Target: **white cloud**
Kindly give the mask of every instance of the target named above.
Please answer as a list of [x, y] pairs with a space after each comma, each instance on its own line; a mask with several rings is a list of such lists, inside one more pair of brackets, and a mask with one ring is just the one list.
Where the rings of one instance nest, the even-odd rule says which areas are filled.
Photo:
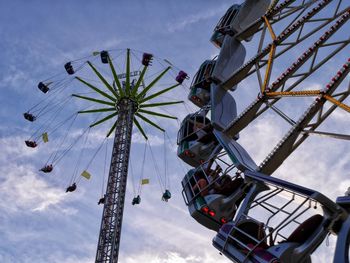
[[[151, 133], [146, 133], [147, 136], [150, 144], [152, 145], [150, 146], [159, 146], [164, 144], [164, 138], [157, 135], [149, 134]], [[142, 134], [138, 132], [134, 132], [132, 136], [132, 142], [138, 144], [144, 144], [146, 141]], [[162, 135], [163, 136], [163, 134], [162, 132], [158, 132]]]
[[[120, 262], [125, 263], [134, 263], [138, 262], [159, 263], [200, 263], [209, 263], [213, 262], [211, 255], [204, 251], [202, 251], [201, 256], [188, 255], [186, 256], [181, 254], [177, 252], [157, 253], [142, 253], [135, 255], [130, 255], [126, 257], [123, 261]], [[228, 261], [224, 259], [222, 260], [217, 260], [215, 261], [219, 263], [222, 262], [226, 262]], [[201, 248], [198, 249], [201, 250]]]
[[[7, 212], [30, 211], [36, 211], [40, 212], [46, 210], [51, 207], [56, 207], [63, 203], [66, 195], [63, 190], [50, 186], [44, 178], [40, 178], [34, 171], [33, 173], [34, 168], [29, 165], [20, 165], [10, 164], [6, 166], [2, 165], [0, 169], [1, 178], [0, 191], [0, 196], [2, 201], [0, 204], [0, 209]], [[74, 213], [74, 211], [66, 208], [65, 212]]]
[[1, 151], [0, 152], [0, 162], [11, 162], [15, 160], [19, 159], [25, 156], [30, 156], [34, 155], [38, 152], [38, 148], [28, 148], [25, 144], [23, 137], [19, 136], [13, 136], [9, 137], [4, 137], [0, 138]]
[[172, 24], [168, 24], [167, 27], [168, 31], [171, 33], [182, 30], [186, 27], [204, 20], [217, 16], [219, 17], [223, 13], [225, 9], [223, 8], [219, 8], [217, 9], [211, 10], [187, 16], [186, 18], [182, 18], [181, 21], [176, 21]]

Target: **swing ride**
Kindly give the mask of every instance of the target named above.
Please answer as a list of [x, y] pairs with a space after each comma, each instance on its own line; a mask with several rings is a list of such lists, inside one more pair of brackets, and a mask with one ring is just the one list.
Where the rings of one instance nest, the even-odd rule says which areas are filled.
[[[44, 173], [54, 173], [54, 168], [78, 143], [82, 147], [71, 179], [66, 190], [67, 194], [76, 191], [81, 178], [90, 179], [91, 175], [88, 168], [101, 149], [105, 146], [105, 171], [107, 152], [107, 140], [114, 131], [110, 168], [106, 188], [97, 203], [104, 206], [95, 262], [118, 262], [118, 256], [128, 170], [130, 165], [133, 174], [130, 158], [133, 124], [146, 141], [141, 174], [143, 173], [147, 147], [149, 148], [158, 178], [161, 183], [162, 191], [161, 199], [166, 203], [171, 197], [166, 166], [166, 137], [165, 130], [155, 122], [154, 118], [178, 119], [174, 116], [151, 110], [156, 107], [161, 110], [165, 106], [183, 103], [183, 101], [172, 101], [164, 100], [164, 94], [169, 93], [182, 84], [188, 77], [186, 72], [177, 69], [167, 60], [155, 57], [151, 54], [126, 49], [122, 50], [104, 50], [100, 52], [94, 52], [91, 56], [68, 62], [64, 66], [66, 73], [56, 75], [39, 83], [38, 87], [47, 97], [24, 114], [24, 118], [31, 122], [40, 122], [45, 115], [49, 116], [25, 143], [30, 148], [38, 147], [42, 143], [50, 143], [55, 140], [56, 134], [64, 127], [63, 139], [57, 142], [56, 148], [40, 171]], [[88, 147], [88, 136], [92, 133], [90, 129], [104, 123], [110, 123], [108, 132], [100, 131], [106, 135], [102, 143], [93, 154], [91, 160], [78, 177], [78, 171], [83, 154]], [[142, 122], [164, 132], [164, 179], [161, 178], [161, 172], [158, 166]], [[98, 115], [84, 131], [78, 131], [78, 136], [73, 135], [72, 127], [77, 120], [78, 116], [91, 114]], [[53, 125], [54, 121], [59, 119], [65, 110], [72, 110], [73, 106], [72, 98], [77, 98], [92, 103], [88, 107], [84, 108]], [[137, 205], [141, 203], [141, 193], [142, 185], [149, 183], [149, 179], [141, 176], [138, 192], [134, 191], [135, 197], [132, 201], [132, 205]], [[63, 91], [74, 83], [74, 93], [65, 98]], [[78, 87], [90, 90], [90, 92], [77, 93]], [[98, 64], [98, 57], [101, 64], [108, 66], [108, 69]], [[102, 107], [90, 109], [96, 105], [104, 105]], [[72, 143], [66, 143], [69, 138], [73, 139]], [[124, 54], [125, 60], [120, 57]]]
[[[203, 226], [217, 232], [212, 243], [221, 253], [234, 262], [289, 262], [311, 262], [311, 256], [329, 234], [337, 235], [337, 241], [333, 262], [349, 262], [350, 224], [349, 204], [350, 198], [346, 196], [338, 197], [335, 202], [318, 192], [271, 176], [294, 151], [311, 135], [317, 135], [348, 140], [350, 135], [319, 130], [337, 108], [350, 113], [350, 108], [345, 102], [350, 94], [350, 85], [345, 84], [350, 71], [350, 59], [343, 59], [349, 51], [348, 21], [350, 17], [350, 7], [342, 0], [332, 1], [328, 0], [302, 1], [294, 0], [276, 1], [264, 0], [254, 1], [246, 0], [243, 4], [231, 6], [218, 23], [210, 40], [220, 50], [218, 56], [212, 60], [205, 60], [196, 73], [191, 85], [188, 99], [201, 110], [189, 115], [183, 120], [178, 136], [178, 157], [193, 167], [182, 180], [182, 194], [191, 216]], [[239, 134], [264, 113], [276, 115], [288, 124], [285, 135], [261, 163], [257, 165], [245, 148], [239, 144]], [[238, 114], [234, 93], [240, 83], [247, 83], [248, 79], [251, 86], [259, 87], [257, 96], [249, 106]], [[334, 74], [327, 74], [328, 79], [315, 77], [318, 72], [333, 60], [344, 62]], [[250, 60], [246, 61], [246, 46], [249, 40], [250, 50], [257, 50]], [[215, 143], [209, 153], [198, 150], [211, 143]], [[316, 82], [320, 89], [306, 89], [312, 81]], [[203, 138], [209, 134], [211, 138], [203, 144]], [[301, 55], [295, 56], [298, 51]]]
[[[181, 123], [177, 138], [177, 156], [191, 167], [182, 180], [182, 194], [191, 216], [201, 225], [216, 232], [213, 242], [213, 246], [233, 262], [283, 262], [287, 263], [311, 262], [311, 256], [329, 234], [337, 235], [337, 240], [334, 262], [349, 262], [350, 224], [350, 197], [342, 196], [333, 201], [317, 191], [271, 176], [296, 149], [308, 138], [313, 135], [349, 140], [349, 135], [324, 130], [328, 128], [327, 121], [337, 109], [350, 112], [347, 102], [350, 94], [350, 85], [345, 84], [350, 71], [350, 59], [343, 59], [349, 51], [350, 40], [347, 26], [350, 18], [350, 8], [344, 0], [246, 0], [241, 4], [232, 5], [216, 25], [210, 40], [220, 51], [217, 57], [203, 61], [194, 77], [189, 90], [188, 100], [201, 109], [187, 115]], [[61, 128], [65, 130], [51, 155], [40, 171], [47, 173], [55, 172], [54, 168], [72, 148], [80, 144], [85, 150], [92, 127], [105, 123], [110, 125], [105, 138], [79, 177], [78, 169], [82, 156], [81, 151], [66, 192], [75, 192], [82, 178], [90, 179], [89, 167], [103, 146], [107, 154], [107, 139], [114, 132], [110, 167], [106, 189], [97, 203], [104, 205], [96, 257], [96, 262], [117, 262], [128, 171], [133, 175], [133, 165], [130, 159], [133, 124], [146, 140], [138, 188], [134, 187], [133, 205], [141, 204], [142, 186], [149, 183], [149, 179], [143, 177], [146, 153], [149, 149], [158, 179], [163, 187], [161, 199], [166, 202], [172, 197], [167, 180], [165, 141], [168, 135], [164, 132], [164, 181], [146, 133], [139, 121], [165, 132], [151, 117], [177, 119], [173, 115], [151, 111], [146, 108], [176, 105], [184, 101], [167, 101], [163, 94], [171, 92], [189, 78], [187, 73], [174, 67], [169, 61], [156, 58], [151, 53], [140, 53], [129, 49], [94, 52], [91, 56], [68, 62], [64, 65], [65, 75], [60, 74], [39, 83], [38, 88], [47, 98], [22, 115], [27, 121], [42, 124], [25, 143], [28, 147], [35, 148], [54, 139]], [[285, 135], [259, 165], [247, 150], [239, 142], [240, 135], [253, 123], [267, 114], [274, 114], [285, 131]], [[251, 102], [242, 112], [237, 112], [236, 95], [244, 87], [257, 89]], [[81, 131], [78, 137], [71, 136], [70, 132], [78, 116], [91, 114], [98, 115], [89, 127]], [[72, 97], [92, 104], [72, 115], [60, 119], [64, 112], [73, 109]], [[63, 91], [73, 83], [85, 91], [65, 97]], [[343, 61], [334, 74], [334, 62]], [[97, 104], [102, 104], [104, 108], [90, 108]], [[74, 139], [70, 144], [66, 142], [70, 136]], [[125, 61], [119, 57], [125, 53]], [[254, 142], [264, 138], [253, 138]], [[148, 101], [161, 98], [153, 103]]]

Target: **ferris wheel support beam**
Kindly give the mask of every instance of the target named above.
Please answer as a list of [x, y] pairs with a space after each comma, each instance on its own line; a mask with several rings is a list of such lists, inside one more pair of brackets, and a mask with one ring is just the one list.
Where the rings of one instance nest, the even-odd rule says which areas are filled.
[[[325, 38], [317, 44], [317, 48], [313, 48], [317, 43], [316, 41], [312, 47], [312, 52], [308, 48], [306, 55], [299, 59], [292, 65], [292, 69], [284, 74], [277, 82], [272, 84], [272, 86], [268, 87], [270, 92], [276, 91], [279, 89], [284, 92], [289, 92], [295, 88], [310, 75], [317, 70], [334, 56], [350, 44], [350, 39], [341, 40], [331, 43], [325, 43], [336, 31], [338, 27], [339, 29], [349, 18], [343, 10], [342, 13], [345, 18], [341, 23], [337, 24], [333, 32], [325, 34]], [[260, 96], [229, 124], [224, 131], [228, 136], [233, 137], [242, 130], [256, 118], [264, 112], [272, 105], [276, 103], [280, 98], [266, 97]], [[338, 45], [338, 47], [324, 58], [320, 59], [321, 54], [317, 51], [321, 48], [332, 45]], [[309, 68], [306, 72], [300, 73], [295, 72], [311, 58], [311, 63]], [[261, 109], [262, 105], [265, 103], [265, 99], [271, 99], [268, 106]], [[287, 79], [296, 81], [293, 83], [289, 83], [289, 88], [285, 88]], [[345, 9], [349, 11], [349, 8]]]
[[[291, 153], [297, 149], [306, 138], [308, 138], [309, 134], [304, 132], [304, 129], [309, 127], [312, 132], [337, 108], [337, 104], [333, 104], [323, 115], [322, 113], [327, 97], [333, 97], [331, 96], [347, 76], [350, 71], [350, 62], [347, 62], [327, 86], [327, 88], [323, 92], [305, 112], [301, 118], [297, 122], [287, 133], [283, 138], [276, 146], [273, 150], [259, 166], [258, 171], [269, 175], [273, 173], [284, 161]], [[342, 94], [336, 101], [342, 103], [350, 94], [350, 85], [348, 91]], [[311, 123], [315, 116], [317, 116], [315, 122]]]
[[127, 181], [128, 166], [134, 117], [137, 108], [135, 102], [130, 99], [121, 99], [118, 105], [118, 118], [115, 125], [115, 135], [109, 175], [106, 192], [105, 201], [102, 217], [96, 257], [96, 263], [114, 263], [118, 262], [118, 257], [121, 233], [125, 196]]
[[[244, 79], [250, 76], [261, 68], [268, 64], [268, 59], [262, 59], [269, 54], [271, 50], [271, 46], [274, 44], [278, 47], [285, 47], [274, 54], [273, 59], [276, 59], [290, 50], [303, 41], [307, 39], [316, 33], [321, 29], [342, 15], [347, 11], [347, 8], [343, 10], [338, 10], [336, 14], [332, 14], [331, 13], [329, 17], [325, 17], [321, 20], [324, 22], [306, 33], [304, 33], [304, 25], [307, 23], [312, 23], [312, 17], [313, 17], [330, 3], [329, 1], [323, 3], [310, 13], [301, 18], [290, 26], [285, 29], [281, 34], [277, 36], [277, 39], [269, 44], [264, 48], [261, 46], [257, 54], [250, 60], [241, 67], [234, 72], [229, 78], [220, 84], [221, 87], [227, 90], [236, 85]], [[287, 39], [298, 30], [300, 30], [297, 38], [293, 41], [286, 42]], [[266, 23], [261, 28], [255, 32], [266, 29]], [[266, 37], [264, 33], [262, 37], [262, 38]], [[261, 25], [264, 23], [262, 18]], [[270, 21], [270, 24], [273, 25], [273, 22]], [[268, 19], [269, 17], [267, 14], [266, 16]], [[264, 38], [260, 41], [263, 42]]]

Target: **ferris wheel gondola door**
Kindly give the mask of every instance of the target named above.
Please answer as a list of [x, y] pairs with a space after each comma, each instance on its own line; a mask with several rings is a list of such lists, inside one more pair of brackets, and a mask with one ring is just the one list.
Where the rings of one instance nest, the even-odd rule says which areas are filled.
[[[234, 38], [230, 37], [224, 38], [223, 44], [218, 57], [216, 61], [215, 66], [211, 75], [214, 83], [219, 84], [225, 82], [232, 74], [234, 72], [243, 65], [246, 55], [246, 50], [243, 44]], [[236, 85], [229, 88], [233, 91], [236, 89]]]

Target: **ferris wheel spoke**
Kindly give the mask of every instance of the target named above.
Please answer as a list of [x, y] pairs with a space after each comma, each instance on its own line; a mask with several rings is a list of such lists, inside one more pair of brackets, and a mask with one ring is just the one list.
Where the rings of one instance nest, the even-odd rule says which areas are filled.
[[142, 103], [146, 101], [150, 100], [159, 96], [160, 95], [165, 93], [179, 86], [180, 84], [178, 83], [168, 88], [162, 90], [147, 97], [141, 100], [140, 103]]
[[115, 83], [116, 83], [118, 89], [119, 95], [114, 91], [114, 88], [113, 90], [113, 94], [118, 98], [123, 96], [124, 94], [124, 92], [122, 88], [117, 74], [116, 73], [115, 68], [112, 61], [110, 57], [109, 56], [107, 57], [109, 65], [113, 75]]
[[322, 137], [326, 137], [330, 138], [346, 140], [350, 140], [350, 135], [334, 133], [327, 132], [315, 131], [304, 130], [303, 133], [310, 135], [316, 135]]
[[150, 120], [142, 115], [141, 115], [137, 113], [135, 115], [142, 119], [144, 121], [156, 128], [162, 131], [163, 132], [165, 132], [165, 130]]
[[137, 97], [137, 99], [139, 99], [143, 97], [159, 80], [172, 68], [170, 66], [168, 67], [149, 84], [146, 88], [142, 90]]
[[90, 128], [98, 125], [116, 116], [117, 114], [118, 116], [118, 112], [114, 112], [116, 113], [111, 114], [100, 120], [90, 125]]
[[[325, 22], [316, 27], [313, 27], [313, 29], [306, 33], [301, 34], [304, 28], [303, 24], [310, 22], [310, 19], [313, 17], [329, 4], [329, 2], [324, 2], [313, 10], [297, 21], [289, 27], [288, 27], [279, 35], [275, 41], [270, 43], [266, 47], [261, 50], [250, 60], [241, 67], [236, 70], [230, 77], [220, 85], [227, 90], [228, 90], [233, 86], [238, 84], [239, 82], [248, 77], [267, 64], [269, 60], [263, 61], [263, 58], [269, 54], [273, 45], [280, 47], [285, 46], [285, 48], [277, 52], [273, 57], [273, 60], [281, 56], [287, 52], [319, 31], [334, 20], [345, 14], [348, 10], [348, 7], [340, 11], [335, 15], [329, 15], [325, 21]], [[297, 31], [297, 30], [301, 30], [298, 38], [293, 41], [289, 42], [285, 42], [289, 37]], [[340, 25], [347, 21], [347, 17], [344, 22], [343, 20]], [[258, 64], [258, 67], [255, 66]]]
[[314, 131], [326, 118], [350, 95], [350, 91], [343, 95], [329, 108], [327, 112], [323, 114], [318, 114], [322, 111], [327, 100], [325, 97], [333, 98], [331, 96], [340, 85], [350, 72], [350, 60], [348, 60], [326, 86], [322, 93], [311, 105], [304, 113], [296, 123], [286, 134], [271, 152], [259, 166], [259, 171], [269, 175], [273, 173], [284, 161], [290, 154], [296, 150], [309, 135], [310, 134], [304, 132], [304, 127], [310, 127], [310, 122], [318, 115], [316, 122], [312, 124], [310, 131]]
[[139, 112], [152, 115], [160, 117], [168, 118], [172, 119], [176, 119], [174, 120], [178, 119], [177, 117], [173, 116], [160, 113], [151, 111], [148, 111], [140, 109], [138, 112]]
[[96, 87], [89, 83], [79, 77], [74, 77], [78, 80], [96, 92], [105, 97], [115, 102], [116, 100], [117, 99], [113, 97]]
[[134, 119], [134, 123], [143, 136], [146, 140], [147, 142], [148, 138], [145, 133], [143, 129], [140, 124], [136, 118], [135, 116]]
[[[349, 18], [345, 12], [340, 12], [343, 14], [343, 18], [338, 19], [342, 22], [336, 22], [333, 27], [333, 31], [329, 33], [325, 33], [319, 40], [306, 50], [303, 55], [299, 58], [274, 82], [267, 88], [266, 99], [270, 99], [269, 104], [271, 106], [281, 99], [282, 96], [277, 97], [269, 96], [270, 95], [282, 95], [286, 96], [307, 95], [317, 95], [318, 91], [306, 91], [290, 92], [297, 87], [312, 74], [321, 68], [324, 64], [350, 44], [350, 39], [338, 40], [339, 45], [324, 58], [319, 58], [323, 52], [316, 52], [322, 48], [327, 40], [335, 33], [336, 29], [341, 27]], [[263, 98], [259, 97], [228, 125], [225, 129], [225, 133], [229, 136], [234, 136], [247, 126], [251, 122], [259, 116], [269, 108], [269, 106], [261, 107], [263, 104]], [[301, 68], [311, 57], [311, 64], [308, 70], [302, 73], [297, 73], [297, 70]], [[285, 88], [287, 80], [289, 81], [289, 87]], [[277, 92], [278, 88], [283, 90], [281, 92]], [[317, 57], [318, 63], [315, 63]], [[312, 58], [313, 53], [315, 57]]]
[[94, 67], [90, 61], [87, 62], [88, 64], [93, 70], [98, 77], [109, 90], [117, 97], [118, 97], [118, 96], [111, 85], [110, 85], [98, 70]]
[[89, 97], [83, 96], [76, 94], [72, 94], [73, 97], [75, 97], [90, 101], [102, 104], [110, 105], [111, 106], [115, 106], [115, 103], [113, 103], [106, 101], [96, 99]]

